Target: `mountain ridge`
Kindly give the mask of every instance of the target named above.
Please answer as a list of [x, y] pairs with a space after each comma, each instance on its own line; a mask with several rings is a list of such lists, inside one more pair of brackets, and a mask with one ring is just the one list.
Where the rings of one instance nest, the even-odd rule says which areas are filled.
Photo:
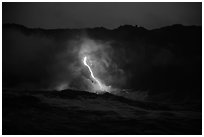
[[144, 27], [136, 25], [128, 25], [128, 24], [117, 26], [119, 27], [111, 29], [104, 27], [95, 27], [79, 28], [55, 28], [47, 29], [39, 27], [28, 27], [24, 25], [13, 23], [6, 23], [2, 24], [3, 29], [5, 27], [21, 28], [33, 30], [37, 29], [40, 30], [94, 30], [92, 29], [98, 30], [96, 29], [101, 30], [111, 30], [126, 29], [141, 29], [150, 31], [153, 30], [165, 29], [172, 28], [187, 27], [191, 27], [200, 28], [203, 26], [195, 25], [189, 25], [175, 24], [164, 26], [157, 28], [152, 29], [148, 29]]

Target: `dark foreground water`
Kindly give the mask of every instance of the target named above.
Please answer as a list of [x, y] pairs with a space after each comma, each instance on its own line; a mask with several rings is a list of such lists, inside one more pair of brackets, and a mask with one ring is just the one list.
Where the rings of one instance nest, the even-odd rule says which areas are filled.
[[59, 92], [57, 91], [35, 91], [13, 90], [4, 89], [2, 93], [3, 106], [2, 111], [2, 122], [3, 134], [29, 134], [33, 135], [44, 134], [118, 134], [202, 134], [202, 119], [201, 104], [179, 105], [170, 105], [158, 103], [139, 101], [135, 101], [127, 99], [107, 93], [102, 95], [80, 91], [67, 90]]

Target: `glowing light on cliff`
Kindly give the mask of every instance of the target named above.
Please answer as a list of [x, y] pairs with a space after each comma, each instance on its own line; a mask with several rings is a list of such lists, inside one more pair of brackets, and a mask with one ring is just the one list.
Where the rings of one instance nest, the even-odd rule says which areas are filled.
[[94, 76], [92, 69], [91, 71], [91, 67], [87, 64], [87, 57], [85, 56], [83, 61], [84, 65], [86, 65], [88, 68], [90, 72], [92, 78], [96, 81], [99, 86], [101, 91], [105, 91], [104, 90], [102, 83]]

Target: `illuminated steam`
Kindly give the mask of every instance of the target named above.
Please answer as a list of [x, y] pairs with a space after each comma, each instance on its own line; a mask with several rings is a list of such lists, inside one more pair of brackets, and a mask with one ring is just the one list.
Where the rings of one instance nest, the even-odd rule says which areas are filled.
[[96, 40], [89, 38], [85, 37], [81, 37], [76, 39], [70, 40], [66, 43], [67, 47], [63, 53], [59, 54], [57, 61], [60, 64], [56, 66], [62, 66], [63, 71], [58, 72], [57, 76], [58, 80], [55, 85], [55, 88], [60, 91], [66, 89], [71, 89], [82, 90], [96, 93], [113, 92], [113, 89], [117, 88], [125, 83], [125, 74], [121, 68], [117, 64], [116, 57], [112, 46], [109, 41], [104, 41]]

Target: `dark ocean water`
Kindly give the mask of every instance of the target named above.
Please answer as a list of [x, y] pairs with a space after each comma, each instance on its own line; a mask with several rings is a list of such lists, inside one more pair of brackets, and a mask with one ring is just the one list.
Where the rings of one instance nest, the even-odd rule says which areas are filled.
[[133, 100], [119, 96], [113, 95], [108, 93], [102, 94], [96, 94], [82, 91], [66, 90], [60, 92], [56, 91], [15, 90], [3, 89], [2, 96], [3, 103], [2, 114], [3, 135], [27, 134], [32, 135], [46, 134], [50, 135], [63, 134], [61, 135], [70, 134], [91, 134], [96, 135], [117, 134], [138, 134], [142, 135], [151, 134], [161, 134], [165, 135], [174, 134], [202, 134], [202, 116], [201, 103], [187, 104], [172, 104], [168, 103]]

